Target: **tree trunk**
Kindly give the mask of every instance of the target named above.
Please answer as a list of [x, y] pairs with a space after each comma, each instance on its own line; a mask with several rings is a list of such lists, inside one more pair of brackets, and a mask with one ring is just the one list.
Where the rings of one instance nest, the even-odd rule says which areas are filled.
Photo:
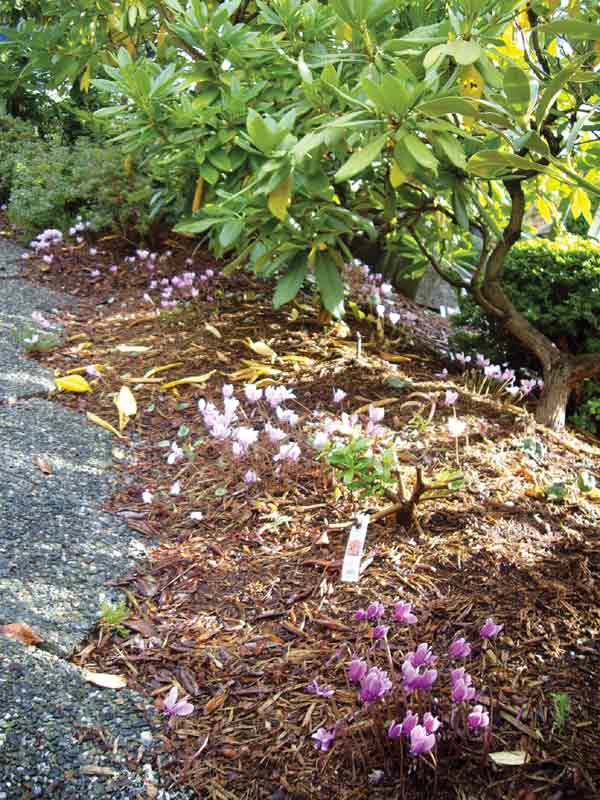
[[536, 411], [536, 418], [537, 422], [546, 426], [554, 431], [560, 431], [565, 427], [567, 403], [573, 388], [574, 365], [567, 359], [561, 360], [544, 370], [544, 387]]

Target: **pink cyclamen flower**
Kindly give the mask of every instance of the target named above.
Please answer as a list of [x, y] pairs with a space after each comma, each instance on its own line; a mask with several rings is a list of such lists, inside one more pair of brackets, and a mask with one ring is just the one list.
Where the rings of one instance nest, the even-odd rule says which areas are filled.
[[172, 465], [183, 459], [184, 455], [183, 450], [176, 444], [178, 443], [173, 442], [170, 447], [170, 451], [167, 457], [167, 464]]
[[31, 315], [32, 321], [41, 328], [47, 330], [52, 328], [52, 324], [44, 317], [42, 313], [38, 311], [34, 311]]
[[294, 462], [298, 461], [301, 455], [301, 451], [298, 445], [292, 441], [288, 443], [280, 446], [279, 452], [272, 458], [276, 462], [285, 460]]
[[244, 482], [249, 485], [256, 483], [260, 480], [255, 470], [249, 469], [244, 476]]
[[436, 658], [434, 657], [430, 646], [426, 643], [421, 643], [415, 650], [407, 654], [407, 658], [414, 668], [424, 665], [427, 665], [435, 662]]
[[453, 684], [452, 693], [452, 703], [459, 703], [472, 700], [475, 696], [475, 689], [471, 684], [471, 679], [469, 675], [466, 675], [464, 679], [459, 679]]
[[355, 613], [354, 617], [356, 621], [361, 622], [366, 620], [367, 618], [367, 611], [364, 609], [358, 609]]
[[142, 492], [142, 501], [146, 504], [151, 504], [153, 501], [153, 494], [147, 489]]
[[438, 677], [438, 673], [436, 669], [425, 669], [421, 667], [415, 668], [408, 659], [403, 664], [402, 669], [404, 688], [407, 693], [411, 693], [418, 690], [425, 690], [429, 689]]
[[389, 626], [377, 625], [372, 630], [372, 638], [375, 640], [381, 640], [386, 638], [389, 630]]
[[478, 704], [473, 707], [467, 718], [468, 725], [472, 730], [483, 729], [487, 728], [489, 725], [489, 713], [483, 710], [483, 706]]
[[481, 637], [486, 639], [494, 637], [500, 633], [504, 626], [494, 623], [493, 618], [489, 617], [491, 618], [487, 618], [483, 626], [481, 627], [479, 632]]
[[385, 409], [380, 407], [374, 406], [370, 406], [368, 411], [369, 415], [369, 421], [374, 424], [378, 423], [382, 421], [385, 415]]
[[360, 697], [363, 703], [368, 703], [373, 702], [383, 697], [392, 688], [392, 684], [386, 671], [373, 666], [361, 681]]
[[336, 736], [336, 729], [334, 728], [329, 731], [322, 727], [321, 726], [311, 737], [315, 742], [315, 747], [323, 752], [328, 751]]
[[169, 494], [172, 496], [179, 496], [181, 492], [181, 481], [178, 480], [173, 483], [170, 488]]
[[466, 658], [470, 655], [471, 651], [471, 646], [463, 637], [455, 639], [450, 646], [449, 651], [449, 655], [453, 658]]
[[388, 738], [399, 738], [403, 732], [402, 727], [402, 723], [392, 720], [388, 728], [387, 732]]
[[444, 405], [451, 406], [455, 404], [459, 396], [457, 392], [449, 389], [445, 392]]
[[418, 714], [414, 714], [412, 711], [408, 710], [402, 723], [402, 732], [405, 736], [409, 737], [414, 727], [419, 724], [419, 719]]
[[264, 430], [268, 437], [271, 443], [275, 444], [286, 438], [287, 434], [280, 429], [273, 426], [269, 423], [266, 423]]
[[346, 392], [341, 389], [334, 389], [333, 392], [333, 400], [336, 404], [340, 404], [345, 398], [347, 396]]
[[439, 729], [441, 725], [441, 721], [437, 717], [433, 716], [430, 712], [426, 712], [423, 717], [423, 724], [428, 734], [435, 733]]
[[164, 713], [170, 716], [186, 716], [191, 714], [194, 710], [194, 706], [190, 703], [184, 700], [178, 700], [178, 691], [176, 686], [173, 686], [169, 693], [164, 699], [163, 704]]
[[383, 318], [385, 314], [385, 305], [381, 304], [377, 304], [375, 308], [376, 312], [378, 318]]
[[463, 435], [467, 429], [467, 425], [464, 421], [460, 420], [455, 417], [448, 417], [447, 424], [448, 432], [451, 437], [457, 438]]
[[253, 384], [247, 384], [244, 388], [244, 393], [247, 401], [254, 404], [260, 400], [263, 394], [263, 390], [258, 388]]
[[315, 695], [328, 698], [334, 696], [334, 689], [327, 685], [321, 686], [315, 678], [314, 680], [309, 683], [307, 687], [307, 692]]
[[400, 601], [394, 604], [394, 619], [400, 623], [412, 625], [417, 623], [417, 618], [411, 611], [413, 603]]
[[222, 395], [224, 399], [230, 398], [233, 397], [234, 393], [234, 386], [230, 384], [224, 384], [222, 387]]
[[322, 450], [329, 442], [329, 434], [324, 431], [320, 431], [315, 434], [313, 441], [313, 446], [318, 450]]
[[358, 658], [354, 658], [347, 664], [347, 676], [350, 681], [355, 683], [359, 683], [367, 673], [368, 669], [367, 663], [363, 660]]
[[85, 371], [87, 376], [91, 377], [95, 377], [97, 378], [101, 377], [101, 374], [95, 365], [88, 365], [90, 366], [86, 366]]
[[394, 312], [389, 312], [388, 318], [390, 322], [392, 325], [396, 325], [399, 321], [401, 317], [400, 313]]
[[416, 725], [412, 730], [410, 736], [410, 755], [417, 756], [431, 751], [435, 745], [436, 741], [434, 733], [428, 734], [424, 726]]
[[385, 612], [385, 607], [380, 601], [375, 601], [370, 603], [366, 611], [367, 619], [371, 620], [380, 619], [384, 616]]

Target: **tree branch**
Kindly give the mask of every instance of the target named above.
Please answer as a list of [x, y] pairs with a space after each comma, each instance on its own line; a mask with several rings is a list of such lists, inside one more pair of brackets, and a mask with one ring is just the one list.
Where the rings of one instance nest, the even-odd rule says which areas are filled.
[[425, 256], [436, 272], [443, 279], [451, 285], [458, 289], [464, 289], [468, 290], [470, 285], [468, 282], [464, 281], [459, 278], [446, 273], [441, 265], [433, 255], [427, 249], [416, 233], [415, 228], [409, 225], [409, 231], [422, 254]]

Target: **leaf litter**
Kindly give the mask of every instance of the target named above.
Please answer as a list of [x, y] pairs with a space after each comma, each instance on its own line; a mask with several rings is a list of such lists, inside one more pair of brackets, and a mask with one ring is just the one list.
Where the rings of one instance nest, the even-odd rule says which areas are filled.
[[[133, 616], [124, 621], [127, 636], [101, 628], [74, 659], [85, 669], [118, 677], [125, 672], [130, 687], [155, 697], [178, 685], [198, 711], [164, 730], [165, 748], [174, 756], [172, 777], [211, 798], [322, 797], [388, 797], [392, 784], [370, 785], [369, 770], [395, 771], [361, 723], [323, 757], [312, 748], [310, 733], [351, 708], [353, 695], [341, 667], [354, 639], [353, 613], [376, 596], [388, 603], [401, 596], [420, 610], [420, 637], [439, 643], [469, 631], [491, 613], [505, 625], [497, 651], [487, 651], [494, 733], [490, 759], [444, 758], [438, 766], [437, 797], [456, 797], [456, 789], [480, 797], [594, 797], [600, 789], [600, 737], [597, 731], [600, 648], [600, 510], [593, 498], [570, 495], [562, 502], [548, 503], [543, 490], [559, 477], [571, 481], [580, 469], [598, 472], [600, 443], [567, 431], [559, 437], [536, 425], [528, 410], [470, 392], [455, 375], [440, 381], [436, 348], [446, 337], [445, 323], [406, 301], [417, 325], [381, 342], [365, 321], [324, 327], [310, 297], [274, 313], [267, 288], [242, 274], [222, 281], [213, 303], [197, 302], [189, 313], [158, 317], [139, 306], [142, 276], [120, 274], [89, 286], [83, 279], [86, 255], [65, 245], [56, 270], [41, 272], [29, 261], [33, 278], [79, 294], [84, 306], [67, 320], [72, 335], [60, 349], [37, 357], [57, 371], [58, 399], [119, 436], [129, 455], [119, 466], [121, 488], [108, 506], [114, 511], [141, 514], [125, 517], [132, 529], [161, 540], [143, 567], [112, 581], [126, 592]], [[293, 388], [304, 412], [332, 408], [332, 388], [344, 389], [348, 411], [367, 405], [387, 407], [386, 423], [403, 438], [407, 430], [420, 430], [403, 451], [409, 482], [416, 457], [454, 468], [455, 452], [443, 423], [451, 412], [439, 405], [427, 422], [431, 405], [449, 386], [460, 393], [461, 416], [469, 422], [469, 443], [462, 453], [463, 489], [422, 508], [418, 540], [387, 517], [371, 526], [359, 583], [341, 584], [339, 576], [348, 530], [358, 509], [376, 511], [380, 501], [337, 492], [319, 469], [282, 481], [264, 479], [259, 491], [241, 493], [210, 444], [166, 470], [165, 443], [202, 437], [196, 407], [198, 399], [219, 400], [223, 382], [283, 383]], [[124, 385], [130, 388], [138, 412], [121, 425], [113, 402]], [[571, 696], [571, 714], [562, 731], [554, 728], [552, 692]], [[333, 709], [305, 691], [316, 675], [336, 687]], [[70, 370], [102, 363], [101, 376], [64, 384]], [[174, 272], [189, 258], [189, 243], [174, 240]], [[528, 457], [521, 444], [531, 438], [544, 447], [544, 463]], [[93, 260], [117, 261], [119, 244], [113, 242]], [[158, 500], [145, 507], [139, 496], [149, 487]], [[186, 490], [170, 498], [168, 486], [179, 479]], [[419, 796], [417, 786], [404, 785], [405, 797]], [[201, 521], [189, 517], [202, 508]]]

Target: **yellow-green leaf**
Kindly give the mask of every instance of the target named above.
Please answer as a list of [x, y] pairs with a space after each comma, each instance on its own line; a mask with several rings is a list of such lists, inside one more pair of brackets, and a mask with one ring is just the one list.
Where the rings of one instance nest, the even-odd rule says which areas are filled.
[[407, 176], [402, 170], [398, 164], [396, 160], [392, 160], [389, 174], [390, 182], [393, 188], [396, 188], [403, 184], [407, 180]]
[[587, 222], [591, 225], [593, 220], [591, 212], [591, 205], [589, 197], [583, 188], [579, 187], [573, 192], [571, 199], [571, 212], [575, 220], [582, 214]]
[[550, 224], [553, 220], [554, 216], [554, 212], [551, 204], [542, 196], [538, 195], [536, 198], [536, 205], [540, 214], [546, 223]]
[[288, 207], [291, 201], [292, 183], [292, 176], [290, 175], [284, 180], [269, 194], [268, 201], [268, 207], [273, 215], [282, 221], [286, 219]]
[[55, 379], [55, 383], [58, 389], [60, 390], [79, 393], [91, 392], [92, 390], [87, 380], [80, 375], [71, 375]]

